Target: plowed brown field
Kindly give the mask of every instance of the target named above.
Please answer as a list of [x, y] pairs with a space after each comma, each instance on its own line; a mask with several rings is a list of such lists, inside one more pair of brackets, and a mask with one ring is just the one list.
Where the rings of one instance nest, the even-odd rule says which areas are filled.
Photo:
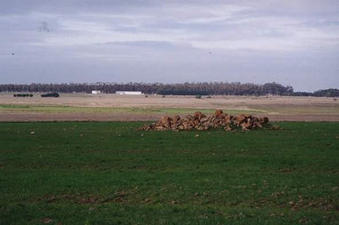
[[228, 113], [248, 113], [263, 116], [268, 116], [271, 120], [278, 121], [339, 121], [339, 102], [335, 98], [315, 97], [292, 97], [270, 96], [255, 97], [251, 96], [214, 96], [207, 98], [198, 99], [193, 96], [165, 96], [167, 97], [149, 95], [148, 97], [143, 96], [125, 96], [110, 94], [95, 95], [85, 94], [63, 94], [58, 98], [42, 98], [37, 94], [31, 98], [16, 98], [11, 94], [0, 94], [0, 121], [106, 121], [125, 121], [148, 120], [157, 120], [161, 116], [165, 114], [173, 115], [191, 113], [195, 111], [211, 112], [217, 109], [221, 109]]

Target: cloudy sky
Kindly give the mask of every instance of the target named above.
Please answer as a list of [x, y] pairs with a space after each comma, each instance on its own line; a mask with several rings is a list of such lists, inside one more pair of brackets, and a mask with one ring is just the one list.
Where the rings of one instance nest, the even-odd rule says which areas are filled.
[[209, 81], [265, 83], [274, 81], [287, 85], [292, 85], [296, 90], [311, 91], [324, 88], [339, 88], [339, 0], [218, 0], [162, 0], [43, 0], [0, 0], [0, 83], [27, 83], [38, 82], [42, 83], [85, 82], [163, 82], [167, 83]]

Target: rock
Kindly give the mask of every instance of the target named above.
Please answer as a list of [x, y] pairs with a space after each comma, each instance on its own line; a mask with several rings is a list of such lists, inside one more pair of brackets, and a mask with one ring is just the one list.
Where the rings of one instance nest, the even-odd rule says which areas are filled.
[[201, 119], [206, 117], [206, 115], [205, 115], [198, 111], [199, 112], [195, 112], [194, 115], [194, 117], [195, 119], [200, 121]]
[[159, 131], [166, 130], [175, 130], [173, 131], [190, 130], [194, 129], [200, 131], [207, 130], [211, 128], [222, 128], [226, 131], [231, 131], [238, 127], [245, 131], [256, 128], [261, 128], [270, 121], [267, 117], [261, 117], [261, 118], [250, 115], [245, 114], [241, 114], [233, 116], [226, 114], [221, 110], [217, 110], [214, 114], [208, 116], [200, 112], [196, 112], [192, 115], [186, 115], [183, 119], [178, 114], [173, 117], [165, 116], [161, 118], [158, 122], [143, 126], [140, 130], [148, 131], [153, 130]]
[[219, 109], [218, 109], [215, 111], [215, 115], [217, 118], [223, 114], [223, 111]]

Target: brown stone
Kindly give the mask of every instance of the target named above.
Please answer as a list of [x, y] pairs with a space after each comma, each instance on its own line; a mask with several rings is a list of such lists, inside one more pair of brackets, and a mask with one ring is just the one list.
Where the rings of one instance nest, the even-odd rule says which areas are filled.
[[217, 118], [218, 118], [222, 117], [223, 113], [223, 111], [219, 109], [218, 108], [215, 112], [216, 119]]
[[194, 119], [199, 120], [199, 121], [203, 118], [207, 116], [202, 113], [198, 111], [199, 112], [195, 112], [194, 115]]
[[230, 131], [237, 127], [241, 128], [243, 130], [249, 130], [255, 128], [262, 128], [264, 124], [267, 124], [269, 120], [265, 117], [260, 118], [250, 115], [242, 114], [234, 116], [222, 113], [222, 110], [217, 110], [214, 114], [207, 116], [200, 112], [196, 112], [192, 115], [188, 115], [183, 118], [181, 118], [178, 114], [173, 117], [165, 116], [161, 118], [158, 122], [143, 126], [140, 130], [150, 131], [151, 130], [155, 130], [159, 131], [166, 130], [171, 130], [175, 131], [184, 130], [190, 130], [194, 129], [199, 130], [207, 130], [210, 128], [222, 128], [226, 131]]

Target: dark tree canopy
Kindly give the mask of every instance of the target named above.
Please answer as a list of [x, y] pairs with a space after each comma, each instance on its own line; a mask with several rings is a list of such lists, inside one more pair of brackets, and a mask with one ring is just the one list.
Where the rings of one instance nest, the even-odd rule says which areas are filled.
[[35, 83], [31, 84], [4, 84], [0, 85], [0, 92], [54, 92], [67, 93], [80, 92], [91, 93], [92, 90], [99, 90], [104, 93], [114, 93], [117, 91], [140, 91], [146, 94], [177, 95], [265, 95], [269, 94], [280, 95], [291, 95], [293, 92], [293, 88], [289, 86], [285, 86], [275, 83], [267, 83], [263, 85], [247, 83], [234, 83], [214, 82], [212, 83], [205, 82], [201, 83], [181, 83], [173, 84], [151, 83], [97, 83], [93, 84], [81, 83], [53, 84], [39, 84]]
[[258, 96], [263, 95], [279, 95], [310, 96], [325, 96], [332, 97], [339, 96], [339, 89], [330, 89], [317, 91], [313, 93], [309, 92], [294, 92], [292, 86], [285, 86], [274, 82], [262, 84], [244, 83], [234, 82], [236, 83], [218, 82], [207, 82], [189, 83], [184, 83], [169, 84], [155, 83], [74, 83], [52, 84], [41, 84], [37, 83], [27, 84], [0, 84], [0, 92], [38, 92], [79, 93], [91, 93], [92, 90], [99, 90], [103, 93], [114, 93], [117, 91], [140, 91], [146, 94], [175, 95], [254, 95]]
[[327, 89], [323, 90], [319, 90], [313, 93], [314, 96], [319, 96], [334, 97], [339, 97], [339, 89]]

